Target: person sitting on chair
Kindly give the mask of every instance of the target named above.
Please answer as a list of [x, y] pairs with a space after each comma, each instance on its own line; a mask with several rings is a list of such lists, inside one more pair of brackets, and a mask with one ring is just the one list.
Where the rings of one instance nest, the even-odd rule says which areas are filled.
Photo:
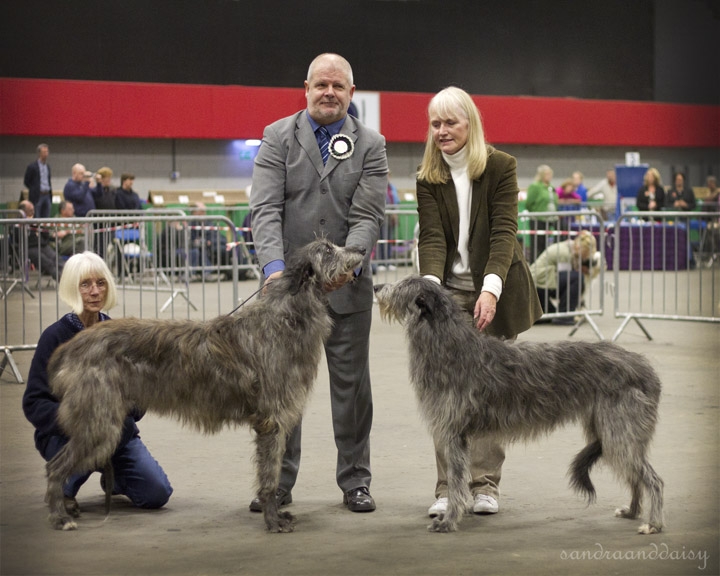
[[[29, 226], [27, 234], [27, 257], [35, 268], [43, 275], [50, 275], [55, 281], [59, 280], [63, 270], [64, 264], [50, 244], [50, 233], [47, 229], [43, 230], [40, 226]], [[35, 212], [34, 205], [29, 201], [25, 200], [19, 203], [19, 207], [25, 214], [26, 218], [30, 219], [34, 217]], [[16, 239], [17, 245], [21, 246], [19, 235]]]
[[[82, 227], [78, 225], [68, 224], [61, 224], [55, 233], [55, 244], [59, 255], [68, 257], [85, 250], [85, 241]], [[63, 200], [59, 206], [58, 218], [75, 218], [74, 206], [71, 201]]]

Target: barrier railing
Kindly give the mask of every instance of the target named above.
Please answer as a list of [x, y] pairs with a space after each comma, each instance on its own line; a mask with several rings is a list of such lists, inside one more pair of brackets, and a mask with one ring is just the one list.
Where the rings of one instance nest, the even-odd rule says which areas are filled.
[[[0, 263], [2, 267], [0, 313], [0, 349], [3, 354], [0, 373], [9, 365], [19, 383], [22, 378], [12, 357], [14, 351], [33, 350], [42, 331], [68, 311], [57, 295], [57, 280], [68, 257], [83, 249], [93, 250], [104, 257], [116, 279], [119, 297], [118, 306], [111, 311], [113, 316], [160, 317], [166, 318], [189, 317], [201, 319], [230, 312], [238, 304], [238, 282], [241, 270], [257, 277], [257, 268], [241, 235], [226, 216], [173, 214], [155, 215], [146, 211], [128, 213], [106, 213], [87, 218], [54, 218], [42, 219], [0, 218]], [[61, 254], [61, 241], [69, 230], [75, 236], [67, 254]], [[23, 290], [11, 290], [19, 285]]]
[[[8, 365], [19, 383], [23, 381], [11, 352], [34, 350], [41, 331], [66, 312], [58, 297], [56, 280], [67, 256], [82, 249], [91, 249], [103, 255], [117, 279], [120, 306], [111, 312], [117, 316], [205, 318], [232, 310], [238, 302], [238, 280], [260, 278], [246, 208], [223, 209], [223, 214], [192, 215], [180, 210], [125, 211], [97, 212], [86, 218], [23, 219], [18, 211], [0, 211], [0, 350], [3, 354], [0, 375]], [[564, 273], [573, 269], [572, 262], [558, 268], [554, 283], [557, 293], [543, 293], [544, 319], [572, 321], [570, 336], [587, 323], [600, 339], [604, 337], [592, 317], [604, 314], [604, 288], [613, 293], [615, 317], [624, 319], [612, 340], [616, 340], [633, 319], [650, 340], [651, 336], [639, 319], [653, 319], [720, 322], [720, 215], [716, 212], [627, 212], [614, 223], [608, 223], [595, 210], [584, 210], [520, 214], [518, 236], [531, 263], [547, 248], [589, 230], [595, 237], [599, 254], [572, 285]], [[390, 282], [418, 270], [416, 226], [417, 213], [414, 207], [389, 208], [371, 262], [377, 282]], [[32, 252], [43, 236], [52, 247], [44, 259]], [[563, 309], [559, 293], [562, 288], [577, 301], [577, 307]], [[61, 254], [60, 241], [69, 238], [70, 253]], [[613, 272], [613, 282], [605, 282], [605, 268]]]
[[632, 320], [637, 324], [648, 339], [653, 339], [640, 319], [658, 319], [676, 321], [720, 322], [720, 215], [716, 212], [626, 212], [617, 221], [613, 230], [614, 316], [624, 319], [612, 338], [616, 341]]
[[[585, 324], [589, 325], [600, 340], [605, 339], [593, 316], [604, 315], [604, 294], [606, 262], [606, 223], [600, 213], [587, 209], [545, 212], [523, 212], [519, 214], [518, 235], [525, 247], [525, 255], [530, 264], [544, 313], [541, 321], [572, 325], [569, 337]], [[584, 230], [595, 236], [596, 249], [585, 262], [578, 254], [574, 255], [567, 246], [560, 246], [561, 242], [575, 239]]]

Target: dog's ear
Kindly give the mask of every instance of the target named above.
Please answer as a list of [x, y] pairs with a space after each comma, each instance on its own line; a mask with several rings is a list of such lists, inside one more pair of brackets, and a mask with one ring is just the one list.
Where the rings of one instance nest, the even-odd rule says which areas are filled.
[[304, 265], [299, 267], [298, 268], [293, 275], [289, 290], [289, 293], [294, 296], [298, 294], [303, 286], [305, 286], [315, 274], [312, 264], [308, 262]]
[[434, 304], [434, 297], [430, 294], [420, 294], [415, 298], [415, 303], [418, 308], [420, 312], [420, 317], [427, 316], [432, 316], [435, 307]]

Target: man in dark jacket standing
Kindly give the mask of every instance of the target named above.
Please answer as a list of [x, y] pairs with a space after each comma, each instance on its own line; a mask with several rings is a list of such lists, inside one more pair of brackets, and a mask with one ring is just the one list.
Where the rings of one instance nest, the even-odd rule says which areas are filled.
[[36, 218], [47, 218], [50, 216], [52, 197], [51, 172], [50, 166], [47, 161], [49, 154], [49, 149], [48, 145], [43, 143], [38, 145], [37, 150], [38, 159], [27, 166], [24, 178], [24, 185], [29, 191], [29, 199], [35, 207]]

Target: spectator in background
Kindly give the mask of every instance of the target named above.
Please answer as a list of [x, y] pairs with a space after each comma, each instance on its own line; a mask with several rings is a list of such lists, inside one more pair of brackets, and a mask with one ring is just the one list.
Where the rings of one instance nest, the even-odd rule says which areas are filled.
[[[55, 234], [56, 244], [56, 249], [61, 256], [72, 256], [73, 254], [85, 251], [85, 240], [81, 226], [70, 224], [60, 224]], [[72, 202], [64, 200], [60, 203], [58, 217], [63, 218], [75, 218], [75, 213]]]
[[[27, 257], [36, 269], [43, 275], [48, 275], [57, 281], [61, 276], [64, 264], [50, 245], [50, 232], [47, 230], [43, 230], [38, 227], [29, 227], [27, 237]], [[30, 201], [24, 200], [19, 204], [19, 208], [25, 213], [26, 218], [33, 218], [35, 214], [34, 206]], [[16, 238], [17, 245], [20, 245], [20, 237]]]
[[97, 172], [97, 176], [98, 184], [94, 195], [96, 208], [99, 210], [114, 210], [117, 208], [116, 203], [116, 188], [111, 185], [113, 171], [107, 167], [102, 167]]
[[575, 193], [580, 197], [581, 202], [587, 202], [587, 198], [588, 192], [587, 187], [583, 184], [584, 175], [579, 171], [574, 171], [571, 178]]
[[72, 168], [71, 177], [65, 185], [63, 194], [65, 200], [71, 201], [74, 207], [76, 216], [81, 217], [85, 217], [89, 211], [93, 210], [96, 206], [94, 197], [94, 193], [97, 186], [97, 182], [90, 172], [87, 172], [84, 165], [77, 163]]
[[708, 175], [706, 181], [706, 186], [708, 190], [708, 193], [702, 203], [704, 210], [711, 211], [718, 211], [720, 208], [720, 190], [717, 186], [717, 181], [716, 177], [712, 175]]
[[706, 186], [708, 189], [708, 194], [706, 198], [709, 201], [717, 203], [720, 199], [720, 190], [717, 186], [717, 178], [713, 175], [708, 175], [706, 181]]
[[[595, 238], [590, 231], [582, 231], [576, 238], [552, 244], [544, 251], [530, 267], [531, 272], [544, 313], [563, 313], [577, 310], [583, 293], [588, 283], [600, 273], [601, 255], [596, 251], [597, 245]], [[553, 318], [552, 323], [561, 325], [574, 324], [574, 318], [570, 316]], [[557, 307], [552, 303], [556, 298], [558, 302]]]
[[557, 189], [558, 204], [566, 209], [577, 209], [582, 201], [581, 196], [577, 193], [575, 184], [573, 179], [567, 179]]
[[[555, 191], [551, 185], [553, 171], [548, 165], [540, 165], [537, 169], [535, 180], [527, 189], [526, 208], [528, 212], [554, 212], [557, 208], [557, 197]], [[529, 261], [532, 262], [545, 248], [547, 242], [545, 232], [551, 228], [552, 216], [530, 219], [530, 228], [537, 233], [531, 238], [530, 255]]]
[[673, 184], [665, 193], [664, 198], [664, 202], [661, 206], [666, 209], [680, 211], [691, 211], [695, 209], [696, 205], [696, 199], [693, 190], [685, 184], [685, 175], [681, 172], [677, 172], [674, 177]]
[[661, 209], [664, 204], [664, 198], [665, 194], [661, 179], [659, 172], [656, 168], [651, 167], [646, 172], [643, 178], [643, 185], [637, 193], [636, 202], [637, 209], [641, 211], [657, 211]]
[[616, 174], [614, 169], [608, 169], [606, 173], [606, 177], [597, 184], [588, 190], [587, 197], [588, 201], [603, 201], [603, 206], [601, 212], [603, 218], [607, 219], [608, 215], [615, 213], [617, 201], [617, 187]]
[[24, 177], [24, 186], [29, 190], [28, 199], [36, 208], [36, 218], [49, 218], [51, 211], [52, 194], [51, 175], [51, 170], [47, 159], [49, 155], [49, 148], [47, 144], [39, 144], [37, 147], [37, 160], [28, 165]]
[[121, 186], [116, 190], [115, 199], [115, 207], [120, 210], [138, 210], [142, 209], [142, 203], [138, 194], [132, 189], [136, 175], [128, 173], [123, 173], [121, 176]]

